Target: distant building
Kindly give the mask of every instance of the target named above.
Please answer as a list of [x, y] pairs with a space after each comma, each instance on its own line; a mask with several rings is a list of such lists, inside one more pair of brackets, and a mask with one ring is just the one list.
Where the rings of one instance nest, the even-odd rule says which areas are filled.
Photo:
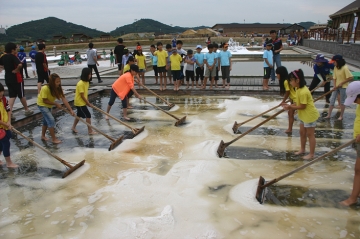
[[289, 27], [292, 24], [279, 24], [281, 23], [273, 24], [251, 23], [232, 23], [228, 24], [218, 24], [214, 25], [211, 29], [221, 33], [223, 35], [232, 35], [245, 34], [249, 35], [253, 33], [260, 34], [268, 34], [272, 30], [276, 30], [277, 32], [282, 29]]
[[293, 32], [300, 32], [304, 30], [306, 28], [300, 25], [295, 23], [295, 24], [290, 25], [281, 29], [280, 28], [280, 33], [285, 35], [289, 34]]
[[[332, 28], [337, 30], [340, 26], [340, 24], [347, 25], [347, 29], [343, 29], [346, 31], [352, 31], [354, 26], [354, 21], [360, 17], [360, 0], [356, 0], [333, 14], [329, 16], [332, 20]], [[356, 21], [355, 28], [355, 32], [359, 31], [359, 26], [358, 21]]]
[[0, 27], [0, 34], [6, 34], [6, 29], [2, 27]]

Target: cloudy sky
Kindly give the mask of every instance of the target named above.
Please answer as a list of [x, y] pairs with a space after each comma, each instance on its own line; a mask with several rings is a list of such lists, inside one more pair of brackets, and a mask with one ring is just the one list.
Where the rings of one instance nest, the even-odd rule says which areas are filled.
[[235, 0], [185, 0], [175, 1], [153, 0], [135, 0], [131, 1], [119, 0], [32, 0], [28, 1], [22, 0], [15, 1], [7, 0], [0, 0], [0, 25], [8, 27], [32, 20], [36, 20], [51, 16], [57, 17], [66, 21], [107, 32], [113, 30], [117, 27], [132, 23], [135, 19], [148, 18], [156, 20], [169, 25], [188, 27], [200, 26], [203, 25], [212, 26], [218, 23], [244, 22], [249, 23], [259, 22], [264, 23], [286, 23], [295, 23], [305, 21], [310, 21], [324, 23], [329, 19], [329, 15], [334, 13], [354, 1], [352, 0], [301, 0], [297, 1], [289, 0], [259, 0], [255, 1]]

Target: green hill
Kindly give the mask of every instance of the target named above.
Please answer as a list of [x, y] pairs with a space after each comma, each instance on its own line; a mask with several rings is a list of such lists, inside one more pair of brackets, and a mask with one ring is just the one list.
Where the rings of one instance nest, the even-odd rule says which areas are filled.
[[40, 38], [47, 40], [51, 40], [54, 35], [61, 35], [69, 37], [74, 33], [82, 33], [89, 36], [94, 37], [98, 37], [105, 32], [78, 25], [53, 17], [48, 17], [43, 19], [31, 21], [16, 25], [12, 26], [6, 30], [6, 35], [0, 35], [0, 42], [4, 42], [13, 41], [19, 42], [21, 40], [27, 40], [34, 41]]
[[308, 21], [306, 22], [301, 22], [297, 23], [297, 24], [302, 26], [306, 28], [307, 29], [308, 29], [312, 26], [316, 24], [315, 22]]
[[128, 33], [145, 32], [153, 32], [174, 33], [180, 33], [185, 31], [188, 29], [193, 29], [195, 30], [203, 28], [207, 28], [206, 26], [192, 27], [194, 28], [186, 27], [172, 26], [164, 24], [160, 22], [150, 19], [141, 19], [131, 24], [126, 25], [119, 27], [109, 33], [113, 36], [120, 36]]

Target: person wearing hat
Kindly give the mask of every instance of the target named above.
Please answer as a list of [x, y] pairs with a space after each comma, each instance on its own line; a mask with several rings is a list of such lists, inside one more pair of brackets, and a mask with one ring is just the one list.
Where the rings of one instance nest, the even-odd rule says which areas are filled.
[[113, 83], [109, 101], [108, 103], [107, 110], [106, 112], [109, 113], [111, 108], [115, 101], [116, 97], [118, 97], [121, 99], [122, 103], [123, 118], [126, 120], [130, 120], [130, 119], [127, 115], [128, 101], [129, 97], [131, 97], [134, 93], [137, 98], [141, 99], [142, 97], [139, 95], [134, 86], [134, 76], [136, 76], [137, 75], [139, 71], [139, 67], [137, 65], [133, 64], [134, 65], [130, 65], [130, 71], [127, 72], [123, 74]]
[[328, 115], [324, 118], [328, 119], [332, 116], [331, 115], [338, 94], [340, 94], [340, 104], [341, 102], [340, 108], [341, 112], [339, 117], [338, 120], [342, 120], [343, 118], [344, 113], [345, 109], [345, 105], [344, 104], [346, 96], [346, 89], [349, 84], [349, 82], [353, 80], [353, 76], [348, 68], [346, 64], [346, 62], [341, 55], [335, 55], [332, 59], [334, 62], [334, 71], [333, 75], [334, 85], [333, 91], [330, 99], [330, 104], [328, 112]]
[[187, 85], [186, 89], [190, 88], [189, 87], [189, 81], [191, 77], [192, 84], [191, 89], [195, 88], [194, 87], [195, 76], [194, 71], [194, 65], [196, 61], [196, 60], [193, 54], [193, 50], [189, 49], [187, 52], [187, 56], [185, 58], [185, 64], [186, 62], [185, 71], [186, 81]]
[[349, 198], [345, 200], [340, 202], [341, 205], [348, 206], [356, 204], [360, 193], [360, 81], [354, 81], [349, 84], [346, 90], [346, 95], [347, 97], [344, 103], [345, 106], [349, 106], [353, 104], [357, 104], [353, 129], [353, 136], [355, 140], [355, 147], [357, 154], [357, 158], [355, 164], [355, 172], [352, 192]]
[[[326, 93], [330, 91], [330, 82], [328, 81], [331, 76], [331, 72], [334, 68], [334, 64], [330, 64], [328, 60], [324, 58], [324, 55], [320, 54], [318, 54], [313, 62], [315, 63], [314, 68], [313, 66], [314, 72], [314, 76], [309, 88], [310, 92], [311, 91], [318, 86], [317, 85], [321, 82], [321, 87], [324, 87], [324, 93]], [[327, 95], [326, 96], [326, 102], [330, 104], [330, 94], [329, 94]]]
[[22, 65], [22, 68], [20, 73], [21, 73], [23, 80], [24, 78], [23, 71], [25, 71], [26, 78], [31, 78], [28, 75], [27, 68], [26, 57], [27, 57], [25, 52], [24, 51], [24, 47], [22, 46], [21, 45], [19, 50], [20, 50], [17, 55]]
[[[194, 56], [196, 61], [195, 71], [196, 75], [196, 88], [201, 88], [202, 84], [203, 86], [204, 74], [204, 55], [205, 54], [201, 53], [202, 47], [201, 45], [197, 45], [196, 48], [196, 52]], [[198, 83], [200, 77], [201, 82], [200, 86]]]
[[32, 69], [34, 78], [36, 78], [36, 69], [35, 58], [37, 51], [35, 50], [35, 46], [32, 46], [31, 48], [31, 52], [30, 50], [29, 55], [31, 62]]

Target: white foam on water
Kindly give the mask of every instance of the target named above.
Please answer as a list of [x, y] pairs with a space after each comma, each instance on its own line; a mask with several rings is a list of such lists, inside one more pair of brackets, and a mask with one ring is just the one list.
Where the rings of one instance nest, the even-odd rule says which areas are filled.
[[122, 143], [112, 150], [112, 152], [119, 152], [128, 151], [134, 149], [138, 147], [138, 143], [140, 142], [148, 136], [149, 132], [145, 127], [144, 131], [139, 134], [133, 138], [131, 139], [127, 139], [122, 142]]
[[202, 158], [211, 159], [219, 159], [218, 155], [217, 154], [217, 150], [220, 143], [220, 139], [219, 141], [212, 140], [209, 140], [202, 142], [191, 147], [188, 151], [193, 154], [194, 153], [199, 154], [197, 153], [201, 153], [202, 157]]
[[228, 124], [223, 127], [224, 130], [232, 135], [235, 135], [232, 128], [233, 128], [234, 124]]
[[179, 110], [180, 107], [177, 105], [173, 106], [169, 111], [172, 111], [170, 112], [175, 111]]
[[[255, 210], [264, 210], [268, 211], [271, 210], [269, 206], [266, 206], [266, 204], [260, 204], [255, 197], [256, 195], [257, 188], [259, 179], [255, 179], [251, 180], [245, 181], [237, 185], [232, 188], [229, 194], [231, 199], [236, 202], [237, 202], [250, 209]], [[279, 206], [279, 210], [285, 210], [287, 209], [281, 208]]]

